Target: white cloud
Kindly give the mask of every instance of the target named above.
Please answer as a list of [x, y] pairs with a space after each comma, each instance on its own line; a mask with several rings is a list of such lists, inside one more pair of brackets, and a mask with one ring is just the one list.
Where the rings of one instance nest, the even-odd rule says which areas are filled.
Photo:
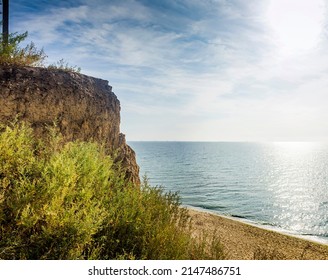
[[219, 0], [193, 1], [175, 1], [174, 5], [180, 12], [170, 14], [132, 0], [110, 2], [97, 0], [92, 11], [85, 0], [82, 6], [54, 9], [36, 18], [32, 16], [27, 17], [18, 29], [28, 26], [33, 41], [45, 46], [45, 50], [57, 60], [63, 57], [74, 65], [82, 66], [83, 72], [109, 80], [122, 103], [122, 128], [130, 140], [136, 139], [141, 140], [268, 140], [328, 139], [328, 132], [323, 119], [327, 119], [326, 107], [328, 102], [325, 92], [328, 69], [328, 57], [325, 52], [326, 41], [322, 41], [323, 49], [314, 49], [305, 56], [279, 57], [275, 51], [275, 46], [265, 19], [261, 15], [265, 8], [265, 1], [248, 2]]

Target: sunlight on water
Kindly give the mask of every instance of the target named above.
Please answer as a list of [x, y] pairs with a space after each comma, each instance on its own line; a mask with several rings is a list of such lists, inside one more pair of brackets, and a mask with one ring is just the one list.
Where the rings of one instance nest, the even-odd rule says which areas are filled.
[[327, 235], [328, 225], [327, 227], [328, 215], [328, 211], [322, 211], [322, 209], [328, 202], [326, 161], [322, 159], [322, 144], [318, 143], [298, 142], [290, 143], [274, 143], [274, 155], [270, 164], [275, 173], [272, 180], [271, 184], [268, 186], [272, 193], [272, 199], [276, 210], [273, 219], [274, 223], [284, 228], [304, 234], [311, 234], [314, 232], [318, 235]]
[[328, 145], [320, 143], [300, 142], [252, 143], [207, 143], [185, 142], [131, 142], [131, 146], [136, 152], [138, 162], [141, 168], [141, 175], [147, 174], [152, 185], [164, 185], [166, 190], [179, 191], [183, 204], [212, 210], [222, 214], [240, 217], [262, 224], [271, 225], [279, 229], [293, 232], [298, 234], [324, 238], [328, 241]]

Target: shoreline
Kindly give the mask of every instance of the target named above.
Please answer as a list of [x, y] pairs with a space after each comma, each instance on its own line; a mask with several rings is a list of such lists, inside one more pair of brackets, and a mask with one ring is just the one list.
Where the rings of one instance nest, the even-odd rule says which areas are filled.
[[193, 235], [198, 236], [205, 234], [214, 234], [219, 239], [223, 247], [227, 259], [234, 260], [272, 259], [273, 260], [328, 260], [328, 245], [308, 238], [304, 238], [288, 233], [278, 231], [270, 228], [262, 227], [256, 224], [233, 217], [225, 216], [202, 209], [188, 206], [182, 206], [187, 209], [192, 219]]
[[252, 221], [245, 218], [226, 215], [213, 211], [207, 209], [186, 205], [181, 206], [189, 210], [193, 210], [197, 212], [212, 214], [212, 215], [217, 216], [235, 221], [256, 227], [262, 229], [272, 231], [281, 234], [293, 237], [320, 244], [328, 246], [328, 239], [317, 237], [319, 236], [309, 235], [304, 235], [294, 232], [282, 229], [269, 224], [263, 224]]

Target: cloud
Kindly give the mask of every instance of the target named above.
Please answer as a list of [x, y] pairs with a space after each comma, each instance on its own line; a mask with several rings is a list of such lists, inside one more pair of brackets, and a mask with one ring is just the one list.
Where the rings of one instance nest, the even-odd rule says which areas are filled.
[[[293, 138], [291, 127], [299, 127], [294, 137], [305, 138], [308, 130], [298, 124], [303, 123], [310, 127], [326, 126], [321, 119], [327, 117], [324, 108], [327, 102], [324, 92], [328, 70], [328, 57], [325, 53], [327, 41], [323, 38], [321, 47], [304, 56], [282, 58], [277, 55], [276, 47], [265, 18], [266, 1], [189, 0], [143, 1], [132, 0], [122, 1], [91, 1], [82, 0], [54, 6], [54, 4], [16, 19], [15, 29], [23, 31], [28, 26], [32, 41], [42, 46], [54, 61], [64, 58], [74, 65], [81, 66], [84, 73], [109, 80], [122, 104], [122, 128], [128, 134], [130, 139], [215, 140]], [[325, 133], [314, 130], [318, 138], [323, 138]]]

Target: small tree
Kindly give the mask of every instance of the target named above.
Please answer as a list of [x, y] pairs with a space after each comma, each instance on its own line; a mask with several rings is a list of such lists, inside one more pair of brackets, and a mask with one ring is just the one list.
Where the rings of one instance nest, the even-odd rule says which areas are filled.
[[[20, 47], [20, 43], [26, 39], [28, 35], [28, 32], [25, 32], [21, 34], [16, 33], [12, 33], [8, 35], [8, 39], [3, 33], [0, 38], [0, 64], [5, 65], [10, 65], [33, 66], [42, 66], [46, 56], [42, 48], [40, 51], [36, 48], [34, 43], [32, 42], [24, 47], [25, 48]], [[9, 42], [5, 44], [5, 40]]]

